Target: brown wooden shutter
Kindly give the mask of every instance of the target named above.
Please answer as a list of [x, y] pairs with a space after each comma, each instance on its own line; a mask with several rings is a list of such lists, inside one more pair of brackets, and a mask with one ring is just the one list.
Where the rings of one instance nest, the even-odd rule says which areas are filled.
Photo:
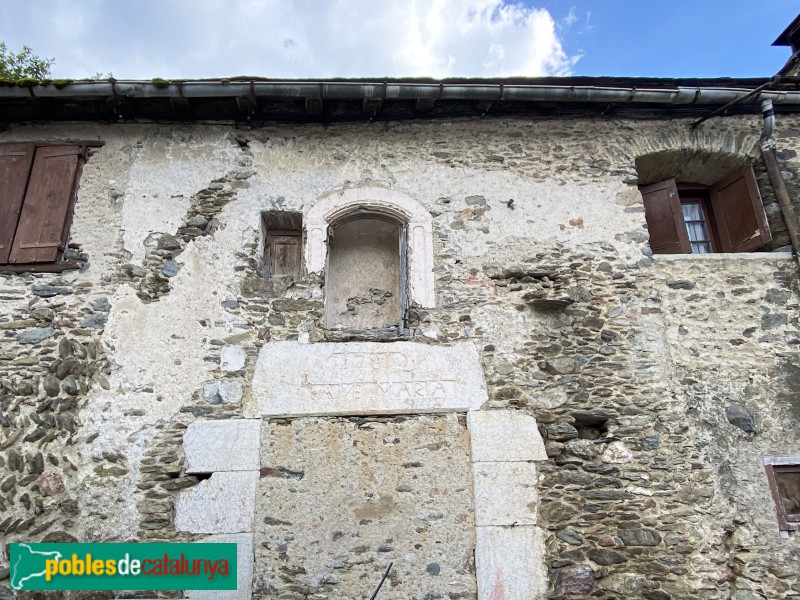
[[711, 187], [710, 194], [712, 208], [719, 235], [722, 252], [746, 252], [755, 250], [760, 248], [772, 239], [766, 220], [765, 213], [751, 165], [747, 165]]
[[268, 276], [273, 277], [280, 277], [290, 275], [299, 275], [301, 271], [301, 261], [302, 253], [301, 236], [297, 233], [276, 233], [268, 232], [267, 241], [267, 254]]
[[78, 146], [46, 146], [37, 148], [9, 262], [16, 264], [24, 263], [53, 262], [57, 260], [60, 248], [65, 240], [76, 179], [82, 148]]
[[23, 143], [0, 144], [0, 264], [7, 264], [10, 255], [12, 244], [24, 198], [34, 154], [34, 145]]
[[680, 200], [675, 182], [671, 179], [655, 184], [641, 187], [645, 210], [645, 216], [650, 236], [650, 247], [655, 254], [666, 254], [691, 253], [691, 247], [682, 213]]

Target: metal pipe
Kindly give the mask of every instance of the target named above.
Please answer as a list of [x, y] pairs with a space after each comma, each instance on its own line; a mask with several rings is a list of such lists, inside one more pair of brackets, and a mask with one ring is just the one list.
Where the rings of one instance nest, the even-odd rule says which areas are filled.
[[772, 137], [775, 125], [775, 117], [773, 104], [771, 100], [764, 100], [762, 103], [762, 119], [763, 117], [761, 140], [762, 144], [766, 143], [770, 146], [774, 146], [774, 141]]
[[[769, 86], [776, 84], [780, 81], [780, 75], [774, 75], [769, 81], [754, 89], [749, 93], [716, 109], [707, 115], [693, 122], [691, 126], [694, 129], [705, 121], [722, 112], [731, 106], [737, 103], [752, 97]], [[765, 100], [766, 103], [769, 100]]]
[[411, 100], [423, 99], [542, 102], [625, 103], [685, 105], [722, 105], [751, 99], [754, 103], [768, 99], [777, 104], [800, 104], [800, 91], [785, 91], [747, 88], [699, 87], [677, 86], [670, 88], [611, 87], [594, 85], [555, 85], [533, 84], [448, 83], [324, 81], [269, 81], [253, 79], [238, 81], [205, 81], [201, 80], [168, 82], [130, 81], [80, 81], [57, 86], [49, 85], [26, 87], [0, 86], [0, 98], [43, 97], [66, 99], [97, 97], [162, 98], [213, 98], [249, 96], [280, 98], [291, 98]]
[[764, 100], [762, 104], [763, 125], [761, 139], [761, 149], [770, 180], [786, 224], [794, 256], [800, 261], [800, 221], [793, 205], [779, 166], [775, 150], [775, 143], [772, 137], [775, 121], [773, 106], [771, 100]]

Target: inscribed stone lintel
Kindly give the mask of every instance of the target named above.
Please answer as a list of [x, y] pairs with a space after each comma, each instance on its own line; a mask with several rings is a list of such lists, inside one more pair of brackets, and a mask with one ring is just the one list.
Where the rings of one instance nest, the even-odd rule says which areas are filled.
[[488, 399], [482, 368], [477, 350], [472, 343], [464, 342], [445, 347], [408, 342], [383, 343], [363, 342], [303, 344], [291, 341], [266, 344], [260, 351], [253, 378], [251, 399], [244, 409], [249, 417], [277, 416], [384, 414], [462, 412], [479, 409]]

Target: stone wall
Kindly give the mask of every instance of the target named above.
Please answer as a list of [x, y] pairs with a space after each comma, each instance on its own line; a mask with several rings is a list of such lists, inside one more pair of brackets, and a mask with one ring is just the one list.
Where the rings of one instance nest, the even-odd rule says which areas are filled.
[[[637, 158], [660, 153], [675, 160], [724, 155], [742, 163], [753, 157], [777, 249], [786, 245], [785, 227], [757, 158], [760, 121], [756, 116], [714, 119], [693, 132], [686, 121], [499, 119], [241, 129], [219, 125], [30, 125], [5, 131], [0, 141], [94, 139], [105, 141], [84, 166], [69, 251], [87, 260], [83, 269], [62, 274], [0, 275], [0, 536], [5, 541], [199, 540], [232, 535], [255, 558], [254, 597], [367, 598], [389, 561], [396, 563], [382, 595], [400, 598], [517, 598], [520, 583], [483, 587], [471, 553], [498, 531], [510, 541], [521, 528], [516, 519], [482, 528], [479, 491], [495, 480], [497, 497], [510, 496], [508, 483], [472, 455], [462, 414], [473, 405], [449, 406], [450, 415], [404, 415], [268, 416], [246, 409], [262, 402], [270, 377], [257, 376], [258, 353], [280, 341], [301, 348], [362, 338], [324, 329], [324, 272], [280, 282], [260, 278], [262, 210], [308, 211], [317, 199], [336, 191], [369, 186], [391, 188], [421, 203], [433, 217], [435, 306], [412, 305], [404, 344], [473, 349], [477, 357], [469, 375], [486, 382], [481, 409], [535, 418], [548, 455], [536, 465], [529, 540], [478, 560], [477, 569], [491, 570], [538, 535], [546, 551], [530, 593], [552, 598], [752, 599], [800, 597], [796, 574], [798, 538], [780, 539], [761, 458], [800, 455], [800, 379], [797, 264], [783, 254], [670, 258], [650, 256], [638, 183]], [[187, 460], [187, 431], [200, 422], [246, 418], [263, 421], [260, 455], [243, 475], [228, 465], [196, 471]], [[257, 479], [252, 522], [198, 524], [174, 506], [213, 492], [220, 506], [238, 501], [240, 488], [214, 482]], [[779, 117], [778, 150], [793, 198], [798, 199], [800, 119]], [[0, 587], [9, 585], [6, 547], [0, 557]], [[349, 501], [366, 525], [335, 510]], [[329, 457], [330, 471], [319, 470], [320, 457]]]

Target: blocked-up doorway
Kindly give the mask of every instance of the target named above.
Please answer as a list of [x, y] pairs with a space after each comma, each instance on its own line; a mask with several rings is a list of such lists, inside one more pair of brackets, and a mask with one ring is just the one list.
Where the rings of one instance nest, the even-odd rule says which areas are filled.
[[477, 592], [474, 563], [475, 527], [469, 442], [464, 415], [452, 414], [392, 417], [314, 417], [265, 421], [262, 432], [262, 468], [256, 504], [255, 533], [255, 560], [253, 598], [327, 598], [334, 600], [370, 598], [390, 563], [394, 564], [378, 597], [384, 600], [406, 600], [410, 598], [474, 598]]

